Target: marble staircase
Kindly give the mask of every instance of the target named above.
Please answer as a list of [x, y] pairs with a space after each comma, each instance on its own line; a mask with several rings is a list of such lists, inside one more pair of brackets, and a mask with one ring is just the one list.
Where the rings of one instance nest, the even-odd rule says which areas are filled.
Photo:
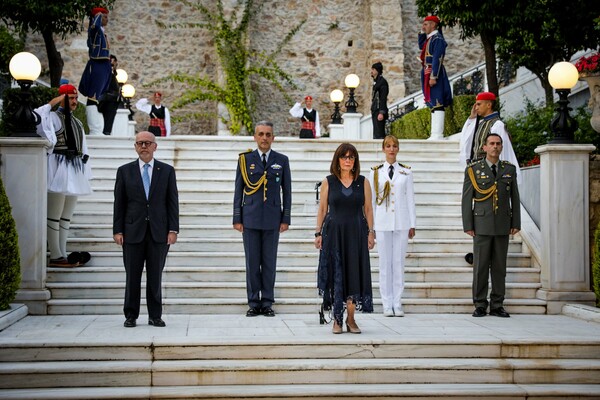
[[[255, 147], [251, 137], [192, 137], [159, 138], [156, 157], [176, 167], [180, 197], [181, 231], [177, 244], [171, 248], [165, 269], [163, 295], [166, 314], [245, 313], [245, 281], [243, 246], [240, 234], [231, 228], [233, 185], [238, 152]], [[414, 173], [417, 210], [417, 235], [409, 244], [406, 273], [405, 310], [409, 313], [467, 313], [471, 311], [471, 266], [464, 261], [464, 254], [472, 250], [472, 240], [461, 231], [460, 204], [463, 173], [457, 161], [458, 143], [454, 141], [432, 141], [409, 140], [401, 142], [399, 160], [411, 166]], [[114, 181], [117, 167], [135, 158], [132, 139], [116, 137], [89, 137], [94, 194], [80, 199], [73, 219], [69, 251], [90, 251], [93, 259], [83, 267], [71, 269], [48, 268], [47, 285], [53, 295], [48, 304], [48, 314], [121, 314], [124, 289], [124, 273], [120, 248], [112, 242], [112, 205]], [[311, 140], [277, 137], [272, 148], [289, 155], [293, 181], [292, 226], [280, 237], [275, 308], [277, 312], [292, 313], [314, 312], [320, 303], [315, 286], [318, 254], [312, 243], [316, 211], [315, 184], [327, 176], [333, 152], [339, 143], [327, 139]], [[545, 314], [545, 302], [535, 298], [540, 284], [539, 268], [532, 268], [527, 248], [517, 235], [511, 241], [509, 250], [506, 306], [510, 313]], [[364, 140], [355, 142], [360, 154], [361, 173], [368, 176], [369, 169], [383, 160], [379, 141]], [[378, 257], [375, 249], [372, 254], [374, 293], [378, 312]]]

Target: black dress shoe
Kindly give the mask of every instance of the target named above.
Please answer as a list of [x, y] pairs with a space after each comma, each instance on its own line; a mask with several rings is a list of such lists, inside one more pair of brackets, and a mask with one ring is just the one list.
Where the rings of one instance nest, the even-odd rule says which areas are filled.
[[509, 313], [507, 313], [503, 307], [498, 307], [500, 308], [497, 308], [490, 310], [490, 314], [491, 316], [495, 316], [503, 318], [508, 318], [510, 317]]
[[124, 327], [129, 328], [137, 327], [136, 326], [136, 319], [131, 317], [128, 318], [127, 317], [124, 323]]
[[482, 317], [486, 316], [486, 309], [483, 307], [476, 307], [476, 308], [472, 315], [474, 317]]
[[165, 327], [166, 325], [164, 321], [160, 318], [149, 318], [148, 323], [148, 325], [151, 325], [157, 327]]
[[465, 260], [468, 264], [473, 265], [474, 260], [474, 256], [473, 253], [467, 253], [464, 258], [465, 258]]
[[248, 317], [253, 317], [257, 316], [261, 314], [260, 309], [256, 307], [250, 307], [247, 312], [246, 315]]
[[268, 307], [263, 307], [261, 311], [261, 314], [267, 317], [274, 317], [275, 315], [275, 313], [271, 307], [267, 306]]

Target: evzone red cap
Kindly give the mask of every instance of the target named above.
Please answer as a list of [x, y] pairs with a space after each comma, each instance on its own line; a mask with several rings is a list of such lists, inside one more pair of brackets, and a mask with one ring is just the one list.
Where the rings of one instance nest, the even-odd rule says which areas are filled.
[[476, 100], [481, 100], [494, 101], [496, 100], [496, 96], [491, 92], [482, 92], [477, 95]]
[[64, 84], [59, 87], [59, 95], [72, 94], [78, 95], [77, 89], [76, 87], [70, 84]]

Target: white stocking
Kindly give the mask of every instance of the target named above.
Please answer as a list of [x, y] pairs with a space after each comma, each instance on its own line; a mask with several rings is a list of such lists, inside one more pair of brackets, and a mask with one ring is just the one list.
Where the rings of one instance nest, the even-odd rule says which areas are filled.
[[77, 196], [65, 196], [64, 206], [62, 212], [60, 219], [60, 234], [59, 236], [60, 250], [63, 255], [63, 257], [67, 258], [67, 251], [66, 246], [69, 233], [71, 219], [77, 202]]
[[50, 252], [50, 259], [56, 259], [67, 256], [62, 254], [60, 247], [59, 235], [60, 225], [59, 223], [65, 202], [65, 195], [56, 193], [48, 193], [48, 198], [47, 202], [48, 207], [47, 214], [47, 235], [48, 249]]

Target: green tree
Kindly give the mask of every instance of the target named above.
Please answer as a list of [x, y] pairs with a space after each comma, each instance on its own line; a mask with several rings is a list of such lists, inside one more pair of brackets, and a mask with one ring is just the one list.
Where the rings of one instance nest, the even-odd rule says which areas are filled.
[[17, 53], [23, 51], [24, 45], [24, 41], [22, 37], [16, 38], [9, 31], [6, 27], [0, 25], [0, 75], [9, 73], [9, 63], [11, 58]]
[[[173, 104], [173, 108], [181, 107], [195, 102], [209, 100], [223, 103], [227, 108], [230, 120], [222, 122], [227, 123], [232, 133], [238, 133], [244, 128], [251, 133], [255, 101], [252, 79], [261, 77], [272, 84], [289, 100], [284, 85], [296, 87], [290, 75], [283, 71], [276, 62], [275, 58], [283, 48], [299, 30], [305, 21], [302, 21], [292, 28], [271, 54], [249, 47], [248, 32], [250, 22], [260, 9], [263, 3], [252, 0], [240, 1], [230, 14], [225, 13], [222, 0], [215, 1], [214, 9], [204, 5], [201, 0], [195, 1], [178, 0], [202, 14], [204, 22], [169, 25], [170, 27], [207, 29], [211, 34], [224, 75], [224, 83], [215, 82], [214, 77], [193, 75], [185, 73], [176, 73], [147, 84], [152, 85], [158, 82], [170, 80], [185, 83], [187, 87], [180, 98]], [[159, 22], [159, 27], [167, 26]]]
[[20, 258], [18, 242], [18, 236], [9, 201], [4, 189], [2, 180], [0, 178], [0, 310], [5, 310], [9, 308], [10, 304], [14, 299], [20, 284], [21, 277], [20, 272]]
[[499, 36], [497, 50], [500, 58], [511, 63], [514, 68], [524, 66], [538, 77], [545, 92], [546, 104], [553, 104], [553, 90], [548, 80], [548, 73], [550, 69], [556, 62], [568, 60], [578, 51], [588, 48], [597, 48], [600, 41], [600, 31], [592, 16], [596, 17], [600, 16], [600, 2], [584, 0], [554, 0], [532, 1], [521, 0], [513, 3], [512, 11], [522, 21], [518, 24], [506, 24], [506, 31]]
[[[60, 53], [57, 49], [54, 35], [59, 35], [63, 40], [70, 35], [81, 32], [82, 28], [87, 28], [87, 23], [82, 25], [82, 20], [87, 21], [92, 8], [98, 4], [98, 0], [27, 0], [3, 0], [0, 9], [0, 20], [24, 33], [30, 32], [42, 34], [48, 58], [51, 86], [58, 87], [61, 79], [64, 62]], [[103, 5], [110, 8], [115, 0], [102, 0]]]
[[425, 16], [433, 12], [442, 20], [442, 24], [451, 27], [459, 25], [461, 29], [461, 40], [479, 36], [483, 45], [486, 65], [486, 74], [489, 90], [497, 95], [499, 90], [496, 61], [496, 45], [499, 35], [506, 30], [506, 23], [512, 23], [507, 0], [488, 0], [475, 3], [467, 0], [416, 0], [419, 16]]

